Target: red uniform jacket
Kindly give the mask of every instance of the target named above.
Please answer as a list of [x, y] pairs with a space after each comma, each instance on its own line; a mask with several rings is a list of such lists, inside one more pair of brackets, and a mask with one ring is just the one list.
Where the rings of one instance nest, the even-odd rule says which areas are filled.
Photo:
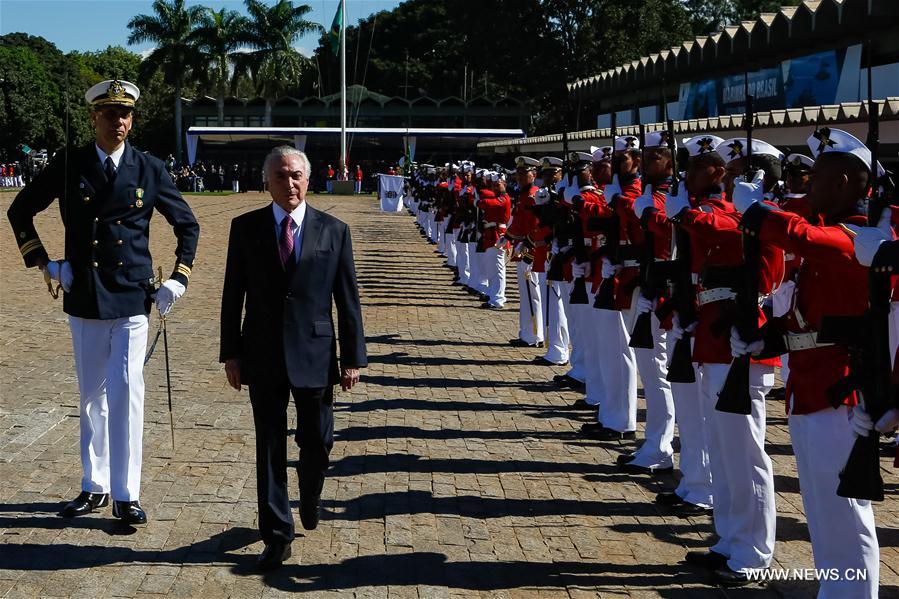
[[517, 242], [524, 241], [532, 248], [533, 259], [532, 272], [544, 272], [546, 260], [548, 255], [548, 247], [547, 238], [552, 234], [552, 228], [541, 226], [537, 214], [534, 209], [536, 205], [534, 197], [539, 189], [534, 185], [526, 190], [522, 190], [519, 194], [510, 226], [507, 230], [506, 235]]
[[[849, 223], [863, 226], [868, 222], [864, 216], [853, 215], [827, 222], [820, 216], [813, 225], [796, 214], [785, 212], [772, 212], [764, 219], [760, 233], [761, 242], [774, 243], [803, 259], [799, 270], [795, 299], [796, 309], [807, 324], [805, 331], [800, 327], [794, 310], [770, 324], [779, 332], [802, 332], [819, 330], [824, 315], [862, 315], [867, 308], [868, 298], [867, 268], [859, 264], [855, 258], [852, 238], [839, 223]], [[827, 389], [848, 374], [849, 354], [842, 346], [830, 346], [790, 352], [790, 375], [785, 389], [788, 406], [792, 400], [794, 414], [805, 414], [832, 408], [827, 397]], [[843, 402], [847, 405], [855, 405], [858, 399], [853, 395]]]
[[492, 190], [486, 189], [478, 190], [479, 199], [477, 206], [481, 211], [481, 217], [484, 223], [483, 235], [481, 241], [481, 249], [488, 249], [495, 246], [500, 237], [505, 233], [507, 224], [511, 216], [511, 200], [507, 193], [497, 196]]
[[[695, 208], [684, 210], [680, 224], [690, 233], [693, 271], [702, 275], [708, 267], [734, 267], [743, 263], [742, 246], [742, 233], [737, 229], [741, 216], [721, 193], [699, 198]], [[699, 306], [697, 327], [694, 333], [695, 342], [693, 360], [698, 363], [730, 363], [732, 359], [729, 340], [730, 331], [728, 326], [717, 334], [712, 329], [719, 324], [729, 301], [716, 301]], [[784, 272], [783, 249], [770, 243], [763, 243], [760, 260], [759, 293], [768, 295], [782, 281]], [[758, 361], [763, 364], [775, 366], [780, 364], [779, 357]], [[759, 326], [765, 323], [764, 313], [759, 308]], [[698, 291], [705, 289], [700, 279]]]
[[[779, 204], [782, 210], [798, 215], [807, 221], [811, 221], [812, 217], [812, 210], [806, 196], [801, 196], [797, 197], [787, 197]], [[801, 258], [792, 253], [787, 252], [785, 255], [785, 273], [784, 280], [794, 280], [797, 274], [801, 262]]]

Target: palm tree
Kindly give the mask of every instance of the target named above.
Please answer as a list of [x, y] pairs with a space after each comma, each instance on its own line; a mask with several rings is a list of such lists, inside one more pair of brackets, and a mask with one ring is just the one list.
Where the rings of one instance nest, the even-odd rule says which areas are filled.
[[301, 74], [308, 64], [308, 60], [293, 47], [299, 38], [308, 33], [324, 33], [323, 27], [316, 23], [306, 20], [305, 16], [313, 9], [307, 5], [294, 6], [292, 0], [280, 0], [272, 6], [267, 6], [259, 0], [246, 0], [246, 7], [251, 19], [249, 31], [250, 35], [250, 45], [254, 50], [240, 57], [238, 68], [242, 70], [249, 70], [257, 91], [266, 100], [265, 115], [265, 125], [271, 127], [271, 113], [274, 100], [283, 95], [289, 87], [297, 85]]
[[154, 15], [137, 15], [128, 22], [128, 26], [131, 31], [128, 38], [128, 44], [148, 42], [156, 43], [156, 47], [141, 63], [139, 69], [139, 80], [146, 82], [157, 72], [161, 70], [165, 82], [174, 87], [175, 146], [177, 159], [182, 160], [182, 138], [181, 134], [182, 120], [181, 100], [184, 86], [191, 82], [197, 60], [197, 54], [190, 39], [190, 35], [204, 10], [199, 6], [185, 7], [185, 0], [155, 0], [152, 6]]
[[233, 79], [230, 74], [237, 61], [240, 48], [250, 41], [248, 34], [250, 21], [236, 11], [223, 8], [217, 11], [204, 6], [198, 24], [191, 34], [190, 39], [200, 53], [200, 59], [207, 67], [198, 71], [199, 80], [205, 83], [210, 83], [216, 92], [219, 126], [224, 125], [224, 97], [230, 80], [232, 91], [236, 86], [240, 71], [235, 68]]

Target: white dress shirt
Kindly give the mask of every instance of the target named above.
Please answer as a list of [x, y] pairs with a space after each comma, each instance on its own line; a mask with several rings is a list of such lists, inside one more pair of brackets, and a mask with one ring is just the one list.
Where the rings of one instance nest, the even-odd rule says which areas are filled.
[[[297, 262], [300, 256], [303, 233], [303, 225], [305, 218], [306, 204], [304, 199], [289, 215], [293, 220], [296, 225], [294, 232], [294, 258]], [[273, 202], [272, 205], [274, 215], [276, 242], [280, 248], [281, 239], [282, 221], [288, 214], [285, 210]]]
[[95, 143], [95, 147], [101, 163], [105, 167], [105, 162], [107, 157], [111, 157], [114, 166], [118, 169], [125, 147], [124, 143], [119, 146], [113, 153], [108, 155]]

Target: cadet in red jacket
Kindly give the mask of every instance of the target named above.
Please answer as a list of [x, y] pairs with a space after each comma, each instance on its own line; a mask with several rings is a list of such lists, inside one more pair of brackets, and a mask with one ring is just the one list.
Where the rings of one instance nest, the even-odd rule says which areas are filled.
[[[773, 556], [776, 517], [772, 463], [765, 451], [765, 395], [773, 385], [776, 360], [752, 364], [750, 371], [751, 414], [747, 416], [717, 411], [715, 406], [732, 361], [727, 325], [728, 315], [733, 313], [735, 278], [741, 276], [739, 267], [743, 262], [741, 233], [738, 228], [740, 216], [722, 190], [698, 189], [692, 171], [686, 181], [688, 190], [696, 190], [700, 198], [695, 209], [683, 195], [668, 198], [666, 205], [668, 216], [678, 221], [690, 234], [692, 257], [702, 262], [693, 269], [700, 272], [699, 317], [695, 334], [694, 360], [701, 365], [700, 399], [705, 405], [709, 436], [709, 451], [714, 499], [714, 522], [719, 541], [707, 552], [688, 552], [687, 562], [711, 569], [717, 582], [732, 587], [750, 583], [746, 570], [767, 568]], [[731, 188], [736, 175], [745, 170], [747, 140], [736, 138], [721, 142], [716, 148], [717, 157], [708, 155], [718, 181]], [[763, 244], [760, 258], [759, 293], [766, 297], [781, 282], [783, 274], [783, 250], [771, 244]], [[783, 156], [771, 145], [754, 138], [752, 152], [754, 163], [772, 170], [780, 165]], [[776, 183], [778, 172], [767, 177], [770, 184]], [[759, 319], [763, 322], [764, 316], [759, 308]]]
[[[631, 307], [639, 270], [637, 259], [643, 240], [643, 233], [639, 223], [633, 215], [633, 202], [642, 194], [642, 184], [639, 176], [640, 162], [639, 139], [633, 136], [619, 136], [614, 141], [612, 164], [613, 181], [604, 187], [602, 201], [583, 204], [582, 217], [587, 232], [594, 235], [607, 235], [617, 216], [618, 245], [619, 261], [613, 265], [608, 254], [609, 248], [604, 240], [598, 249], [601, 255], [601, 271], [594, 276], [594, 293], [600, 293], [601, 286], [612, 285], [614, 289], [614, 305], [600, 309], [591, 309], [589, 313], [593, 323], [590, 332], [594, 343], [588, 347], [596, 357], [593, 363], [598, 369], [604, 390], [604, 401], [600, 407], [598, 422], [583, 424], [581, 431], [587, 437], [602, 440], [634, 440], [637, 416], [637, 370], [634, 350], [628, 346], [631, 323], [625, 321], [626, 313]], [[592, 228], [597, 221], [604, 223], [600, 228]]]
[[536, 170], [540, 163], [537, 159], [520, 155], [516, 160], [516, 177], [519, 187], [518, 195], [512, 215], [512, 220], [505, 234], [506, 238], [511, 241], [513, 248], [512, 259], [517, 265], [517, 275], [519, 291], [519, 332], [517, 338], [510, 340], [510, 345], [521, 347], [540, 347], [544, 340], [543, 316], [540, 281], [535, 272], [537, 254], [535, 246], [535, 237], [539, 236], [543, 247], [542, 256], [545, 263], [545, 234], [538, 233], [541, 228], [537, 217], [535, 197], [539, 188], [535, 184]]
[[503, 309], [506, 299], [505, 295], [506, 275], [505, 255], [507, 244], [504, 237], [508, 222], [511, 217], [511, 199], [506, 192], [504, 175], [491, 171], [487, 179], [491, 187], [479, 191], [478, 207], [482, 214], [483, 226], [483, 235], [481, 240], [483, 273], [487, 278], [486, 301], [480, 307], [490, 309]]
[[863, 315], [868, 305], [868, 271], [854, 258], [853, 225], [865, 226], [867, 218], [859, 212], [860, 200], [864, 198], [869, 179], [870, 152], [860, 141], [844, 131], [822, 128], [809, 138], [809, 147], [818, 157], [812, 170], [808, 200], [818, 217], [812, 224], [795, 214], [775, 210], [760, 201], [761, 190], [755, 184], [741, 183], [735, 194], [735, 207], [744, 213], [744, 223], [756, 229], [762, 242], [776, 244], [801, 257], [794, 310], [768, 324], [764, 340], [748, 344], [732, 334], [733, 355], [779, 353], [784, 345], [789, 349], [791, 369], [786, 392], [791, 436], [816, 568], [838, 571], [866, 571], [866, 578], [822, 579], [818, 597], [872, 598], [878, 595], [879, 551], [871, 502], [840, 497], [836, 494], [840, 471], [846, 463], [854, 441], [849, 415], [858, 398], [851, 392], [836, 410], [831, 406], [826, 391], [845, 376], [849, 368], [849, 353], [841, 346], [816, 341], [824, 315]]
[[[562, 282], [548, 280], [546, 274], [548, 268], [553, 229], [538, 221], [539, 226], [533, 235], [534, 253], [534, 263], [533, 270], [537, 274], [542, 292], [541, 296], [545, 333], [545, 354], [535, 359], [535, 363], [549, 365], [566, 365], [569, 361], [570, 332], [562, 300]], [[535, 202], [538, 210], [549, 210], [551, 198], [562, 178], [562, 159], [545, 155], [541, 160], [541, 181], [543, 185], [535, 196]], [[546, 222], [552, 223], [546, 218]]]

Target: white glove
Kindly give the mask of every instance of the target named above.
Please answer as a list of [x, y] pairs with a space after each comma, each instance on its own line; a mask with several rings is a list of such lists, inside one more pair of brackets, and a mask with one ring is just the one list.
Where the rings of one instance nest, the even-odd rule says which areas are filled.
[[859, 263], [865, 266], [870, 266], [882, 242], [892, 240], [891, 219], [891, 209], [885, 208], [876, 227], [861, 227], [854, 225], [845, 225], [845, 227], [855, 233], [854, 241], [855, 255]]
[[497, 240], [494, 247], [497, 248], [503, 247], [507, 241], [505, 236], [500, 236]]
[[589, 277], [592, 270], [590, 262], [577, 263], [576, 261], [572, 263], [572, 276], [575, 278], [585, 277]]
[[[513, 251], [514, 254], [521, 254], [522, 252], [525, 248], [525, 243], [522, 241], [523, 242], [519, 242], [514, 246]], [[505, 238], [501, 238], [502, 242]], [[498, 245], [498, 246], [502, 244], [500, 243], [496, 244]]]
[[564, 188], [563, 195], [564, 201], [569, 204], [573, 204], [573, 198], [579, 194], [579, 187], [575, 184], [569, 184]]
[[736, 327], [732, 327], [730, 341], [732, 356], [736, 358], [743, 356], [747, 354], [756, 355], [760, 353], [764, 347], [764, 340], [759, 340], [749, 343], [743, 341], [740, 337]]
[[869, 436], [870, 431], [874, 429], [875, 426], [871, 417], [860, 405], [857, 405], [852, 408], [850, 412], [849, 422], [855, 436], [865, 437]]
[[887, 433], [896, 429], [899, 425], [899, 408], [892, 408], [885, 413], [875, 424], [875, 428], [882, 433]]
[[649, 208], [654, 208], [655, 204], [653, 196], [653, 186], [649, 183], [645, 188], [641, 196], [636, 199], [634, 205], [634, 211], [637, 217], [638, 218], [642, 218], [644, 211]]
[[47, 264], [47, 269], [52, 280], [59, 282], [65, 292], [69, 292], [73, 281], [73, 272], [70, 262], [66, 261], [52, 261]]
[[617, 274], [620, 269], [620, 267], [612, 264], [608, 258], [602, 258], [602, 269], [601, 274], [603, 279], [608, 279], [613, 277]]
[[546, 205], [550, 200], [550, 193], [548, 189], [544, 187], [538, 190], [535, 195], [535, 204], [539, 206]]
[[681, 180], [677, 186], [677, 195], [668, 194], [666, 198], [665, 209], [669, 219], [675, 218], [679, 214], [685, 209], [689, 209], [691, 207], [689, 199], [689, 194], [686, 188], [685, 181]]
[[675, 312], [672, 318], [672, 328], [667, 337], [675, 341], [682, 339], [686, 332], [692, 333], [697, 328], [697, 322], [693, 322], [686, 328], [682, 327], [680, 323], [678, 314]]
[[637, 298], [635, 309], [638, 314], [650, 312], [654, 309], [654, 301], [646, 298], [642, 294]]
[[734, 206], [739, 213], [744, 213], [754, 204], [763, 200], [764, 193], [762, 184], [766, 173], [762, 170], [757, 170], [751, 182], [740, 181], [735, 184], [732, 196]]
[[610, 203], [616, 195], [620, 195], [622, 191], [619, 182], [618, 174], [614, 174], [611, 182], [605, 185], [603, 192], [604, 197], [606, 202]]
[[161, 317], [165, 317], [170, 311], [175, 302], [183, 295], [186, 289], [184, 285], [177, 281], [172, 279], [168, 279], [161, 285], [156, 294], [156, 306]]

